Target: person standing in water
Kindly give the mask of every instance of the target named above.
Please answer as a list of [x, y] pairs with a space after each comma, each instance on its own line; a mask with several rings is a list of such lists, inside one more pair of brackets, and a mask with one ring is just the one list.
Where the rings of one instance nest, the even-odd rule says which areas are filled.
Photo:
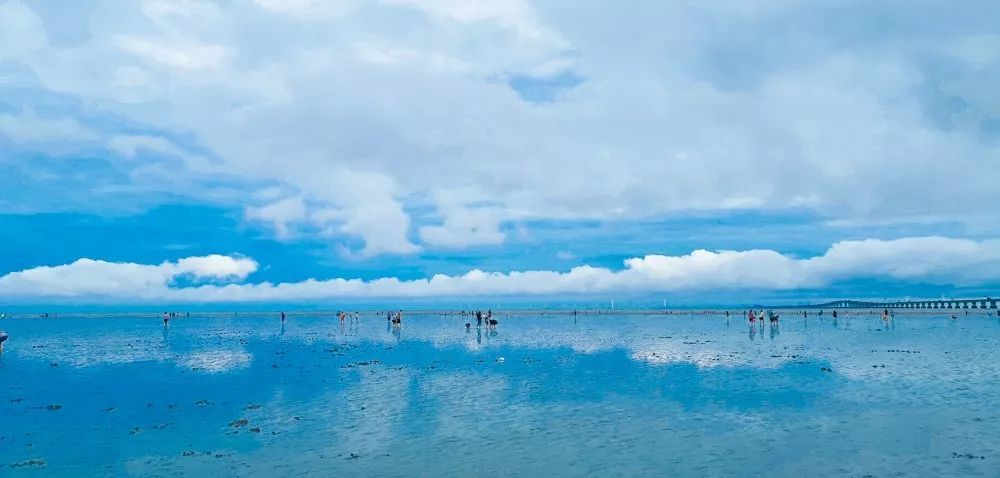
[[9, 335], [5, 332], [4, 331], [0, 331], [0, 352], [4, 351], [3, 350], [4, 344], [9, 337]]
[[286, 314], [282, 311], [280, 314], [280, 319], [281, 323], [284, 323], [286, 320]]
[[169, 314], [166, 312], [164, 312], [163, 315], [163, 323], [164, 327], [168, 326], [169, 320]]

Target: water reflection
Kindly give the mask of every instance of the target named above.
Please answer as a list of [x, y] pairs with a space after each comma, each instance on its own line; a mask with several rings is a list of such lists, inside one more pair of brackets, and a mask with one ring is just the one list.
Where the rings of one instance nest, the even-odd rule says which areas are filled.
[[[48, 473], [65, 475], [110, 464], [109, 474], [217, 476], [240, 470], [263, 476], [305, 473], [375, 476], [495, 474], [651, 475], [654, 469], [695, 461], [688, 475], [708, 468], [727, 475], [767, 473], [773, 461], [731, 452], [768, 430], [791, 460], [817, 475], [883, 473], [886, 467], [936, 466], [944, 474], [976, 475], [993, 469], [922, 458], [912, 419], [962, 453], [982, 453], [983, 441], [1000, 423], [987, 405], [996, 400], [1000, 334], [995, 321], [965, 319], [961, 326], [942, 318], [898, 318], [890, 335], [860, 326], [855, 330], [808, 326], [807, 321], [771, 325], [768, 341], [755, 341], [759, 324], [748, 326], [747, 335], [712, 317], [511, 317], [485, 334], [477, 327], [474, 346], [462, 319], [407, 316], [407, 336], [387, 321], [385, 332], [372, 318], [360, 318], [342, 330], [335, 321], [304, 317], [275, 333], [272, 322], [249, 317], [177, 321], [169, 333], [141, 320], [14, 323], [7, 327], [18, 341], [9, 345], [0, 374], [0, 415], [6, 418], [2, 441], [0, 464], [18, 463], [38, 457], [46, 459]], [[491, 454], [520, 457], [500, 463], [469, 451], [471, 444], [489, 444]], [[813, 453], [819, 447], [834, 456], [852, 453], [859, 458], [847, 464]], [[691, 456], [690, 442], [719, 453]], [[883, 444], [878, 454], [857, 453], [875, 440]], [[26, 448], [27, 435], [41, 430], [47, 435]], [[93, 443], [84, 454], [70, 444]]]

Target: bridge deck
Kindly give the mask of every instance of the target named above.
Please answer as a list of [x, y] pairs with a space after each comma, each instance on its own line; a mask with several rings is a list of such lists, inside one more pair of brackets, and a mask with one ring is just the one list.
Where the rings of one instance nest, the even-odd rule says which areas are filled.
[[844, 300], [832, 301], [820, 304], [798, 305], [790, 305], [771, 307], [777, 309], [824, 309], [847, 308], [910, 309], [997, 309], [1000, 299], [986, 298], [976, 299], [942, 299], [928, 300], [894, 301], [885, 302], [875, 301]]

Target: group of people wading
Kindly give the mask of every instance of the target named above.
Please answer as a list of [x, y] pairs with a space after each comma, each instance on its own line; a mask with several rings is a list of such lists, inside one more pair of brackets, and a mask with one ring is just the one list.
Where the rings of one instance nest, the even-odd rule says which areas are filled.
[[386, 312], [387, 321], [390, 323], [393, 328], [400, 328], [402, 323], [402, 315], [403, 315], [401, 310], [398, 310], [394, 312]]
[[[744, 316], [748, 318], [748, 323], [753, 327], [758, 320], [762, 328], [765, 321], [765, 311], [761, 310], [756, 313], [753, 309], [748, 312], [744, 311]], [[779, 315], [770, 310], [766, 312], [768, 322], [770, 322], [771, 326], [777, 326], [779, 321]]]
[[[498, 320], [491, 318], [493, 317], [492, 310], [488, 308], [488, 311], [484, 314], [481, 310], [476, 310], [474, 313], [477, 322], [476, 324], [477, 328], [482, 327], [485, 323], [487, 330], [495, 330], [496, 326], [499, 322]], [[467, 330], [471, 328], [471, 323], [466, 323], [465, 326]], [[465, 312], [462, 313], [465, 315]]]

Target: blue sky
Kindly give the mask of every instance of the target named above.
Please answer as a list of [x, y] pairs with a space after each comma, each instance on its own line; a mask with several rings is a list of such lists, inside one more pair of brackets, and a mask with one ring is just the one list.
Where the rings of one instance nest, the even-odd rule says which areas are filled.
[[539, 2], [508, 0], [478, 4], [440, 0], [193, 2], [169, 0], [61, 2], [0, 0], [0, 227], [8, 234], [0, 254], [0, 303], [237, 303], [514, 297], [636, 297], [692, 303], [806, 297], [988, 294], [1000, 285], [999, 198], [1000, 102], [994, 83], [1000, 68], [1000, 37], [991, 21], [1000, 11], [994, 2], [965, 2], [960, 9], [931, 2], [741, 2], [708, 6], [695, 2], [642, 2], [624, 8], [611, 2]]

